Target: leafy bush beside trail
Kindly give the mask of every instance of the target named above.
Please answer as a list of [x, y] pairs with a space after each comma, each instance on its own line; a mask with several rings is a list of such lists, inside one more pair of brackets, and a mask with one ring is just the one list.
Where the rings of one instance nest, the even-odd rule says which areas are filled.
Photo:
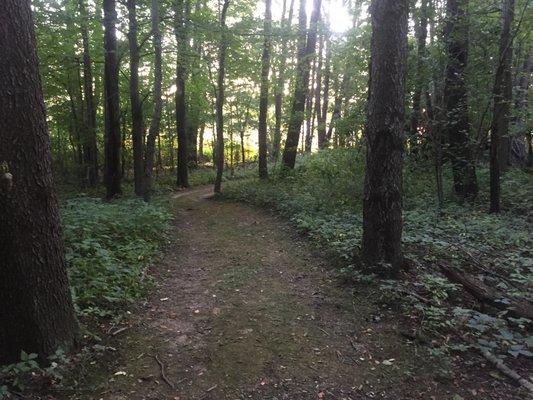
[[159, 248], [163, 244], [171, 216], [170, 212], [161, 204], [155, 203], [148, 204], [139, 199], [120, 199], [108, 204], [97, 198], [78, 197], [67, 200], [61, 208], [67, 263], [73, 295], [78, 313], [82, 315], [106, 316], [112, 315], [128, 304], [140, 298], [144, 293], [149, 280], [146, 276], [146, 270]]

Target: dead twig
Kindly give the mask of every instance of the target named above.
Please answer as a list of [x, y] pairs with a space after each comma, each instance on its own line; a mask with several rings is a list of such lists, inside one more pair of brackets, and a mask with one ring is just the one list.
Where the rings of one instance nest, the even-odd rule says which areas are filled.
[[175, 390], [175, 386], [170, 381], [167, 377], [165, 373], [165, 367], [161, 360], [159, 359], [157, 355], [153, 356], [160, 367], [161, 378], [162, 378], [164, 382], [168, 384], [173, 390]]

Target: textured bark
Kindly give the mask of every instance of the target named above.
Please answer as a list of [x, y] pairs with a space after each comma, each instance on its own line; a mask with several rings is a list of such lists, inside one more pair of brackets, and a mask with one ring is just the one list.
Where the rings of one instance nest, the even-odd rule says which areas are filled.
[[143, 148], [144, 122], [142, 106], [139, 89], [139, 77], [140, 49], [138, 43], [138, 26], [136, 9], [137, 5], [137, 0], [127, 0], [128, 18], [129, 26], [128, 39], [130, 55], [130, 98], [132, 122], [132, 129], [131, 134], [133, 151], [134, 190], [136, 195], [143, 196]]
[[262, 179], [268, 179], [267, 158], [267, 127], [268, 105], [269, 79], [270, 63], [271, 41], [272, 28], [271, 23], [272, 18], [271, 7], [271, 0], [265, 0], [264, 36], [264, 41], [262, 57], [261, 85], [260, 90], [259, 120], [258, 125], [258, 136], [259, 152], [258, 161], [259, 177]]
[[105, 74], [104, 78], [105, 94], [105, 172], [106, 198], [111, 199], [121, 194], [121, 148], [119, 90], [119, 69], [117, 52], [116, 27], [115, 25], [117, 17], [115, 0], [103, 0], [104, 12], [104, 39], [105, 61]]
[[283, 96], [285, 85], [285, 71], [287, 62], [288, 50], [288, 38], [289, 32], [292, 22], [294, 4], [294, 0], [291, 0], [287, 19], [285, 19], [286, 4], [286, 0], [283, 1], [283, 18], [281, 22], [282, 32], [281, 56], [279, 69], [277, 79], [275, 98], [275, 128], [273, 138], [272, 158], [277, 161], [279, 157], [281, 142], [282, 107], [283, 103]]
[[154, 90], [153, 88], [154, 107], [151, 119], [149, 130], [146, 141], [146, 150], [144, 160], [144, 178], [143, 197], [148, 202], [151, 196], [153, 177], [152, 179], [154, 161], [156, 140], [159, 136], [162, 108], [162, 37], [160, 27], [159, 0], [152, 0], [151, 9], [151, 19], [154, 53]]
[[477, 195], [478, 189], [475, 168], [469, 136], [469, 130], [470, 126], [468, 112], [468, 104], [466, 80], [466, 71], [468, 56], [468, 23], [466, 15], [466, 9], [468, 5], [468, 0], [447, 0], [447, 20], [445, 30], [446, 45], [448, 61], [445, 73], [444, 101], [446, 120], [444, 130], [449, 143], [449, 154], [452, 165], [454, 185], [454, 192], [462, 199], [471, 199]]
[[83, 86], [85, 106], [84, 120], [85, 128], [83, 144], [83, 150], [85, 170], [85, 185], [92, 188], [98, 184], [98, 156], [96, 132], [96, 110], [93, 87], [92, 59], [90, 55], [88, 21], [89, 17], [87, 11], [85, 0], [79, 0], [78, 5], [82, 21], [81, 26], [83, 49]]
[[385, 264], [391, 265], [393, 274], [398, 270], [402, 261], [401, 241], [402, 231], [402, 191], [403, 145], [405, 78], [406, 73], [408, 1], [373, 0], [371, 8], [372, 32], [370, 74], [366, 134], [367, 145], [363, 208], [363, 227], [362, 254], [365, 264], [378, 270]]
[[320, 16], [321, 4], [321, 0], [314, 0], [308, 36], [306, 32], [307, 18], [305, 9], [306, 5], [305, 0], [301, 0], [299, 14], [299, 29], [296, 80], [291, 110], [286, 142], [283, 154], [283, 164], [285, 168], [293, 169], [295, 165], [300, 133], [304, 117], [305, 106], [308, 93], [309, 78], [310, 72], [310, 64], [315, 55], [315, 51], [317, 35], [317, 26]]
[[77, 326], [69, 288], [59, 219], [58, 204], [52, 179], [50, 148], [44, 103], [40, 80], [33, 21], [29, 0], [5, 0], [0, 3], [0, 96], [0, 224], [0, 254], [2, 278], [0, 282], [0, 364], [16, 362], [20, 359], [21, 350], [31, 353], [37, 353], [43, 361], [60, 346], [71, 347], [75, 341]]
[[230, 0], [224, 0], [220, 16], [220, 22], [221, 34], [219, 48], [219, 65], [217, 81], [216, 112], [216, 177], [214, 187], [215, 193], [221, 193], [221, 188], [224, 166], [224, 124], [223, 109], [225, 97], [224, 85], [227, 49], [226, 18]]
[[189, 0], [177, 0], [175, 14], [175, 33], [178, 46], [178, 53], [176, 69], [176, 112], [178, 151], [177, 178], [177, 185], [180, 187], [189, 187], [188, 176], [188, 143], [187, 120], [186, 113], [187, 109], [186, 104], [186, 77], [187, 37], [187, 21], [189, 17], [188, 9], [190, 4]]
[[490, 213], [500, 213], [500, 201], [501, 193], [500, 176], [503, 165], [502, 164], [507, 162], [508, 154], [502, 157], [501, 153], [507, 151], [502, 146], [502, 139], [505, 137], [508, 144], [510, 110], [512, 95], [512, 79], [511, 74], [512, 48], [511, 27], [514, 16], [514, 0], [503, 0], [502, 9], [502, 26], [500, 39], [499, 58], [496, 69], [493, 93], [493, 118], [491, 128], [490, 161]]
[[416, 74], [415, 89], [413, 97], [412, 109], [410, 123], [410, 151], [415, 151], [420, 139], [418, 131], [421, 115], [421, 103], [422, 93], [424, 89], [424, 69], [426, 54], [426, 46], [428, 18], [428, 0], [422, 0], [420, 10], [420, 18], [417, 31], [416, 30], [417, 48], [417, 59]]

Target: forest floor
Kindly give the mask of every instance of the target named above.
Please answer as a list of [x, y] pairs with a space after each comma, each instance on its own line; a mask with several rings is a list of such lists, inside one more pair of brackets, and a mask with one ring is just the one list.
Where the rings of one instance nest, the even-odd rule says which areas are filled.
[[514, 399], [515, 387], [504, 382], [491, 383], [488, 374], [472, 368], [468, 371], [455, 371], [454, 376], [443, 373], [439, 360], [429, 356], [427, 348], [409, 341], [401, 335], [402, 323], [394, 311], [375, 304], [373, 290], [363, 287], [345, 287], [337, 280], [332, 263], [285, 222], [268, 212], [241, 204], [212, 199], [210, 187], [181, 192], [173, 195], [172, 203], [175, 213], [170, 242], [164, 254], [151, 270], [157, 284], [151, 296], [131, 317], [128, 325], [111, 336], [109, 347], [114, 350], [104, 358], [80, 367], [74, 380], [77, 388], [58, 397], [66, 399], [177, 399], [182, 400], [297, 399]]

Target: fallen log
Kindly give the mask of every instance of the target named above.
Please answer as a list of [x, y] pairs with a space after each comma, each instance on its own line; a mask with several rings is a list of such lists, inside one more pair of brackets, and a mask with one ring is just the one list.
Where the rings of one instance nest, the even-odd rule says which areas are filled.
[[509, 315], [515, 318], [525, 318], [533, 322], [533, 304], [527, 301], [519, 301], [509, 298], [499, 291], [488, 287], [481, 282], [475, 280], [444, 261], [438, 264], [441, 271], [450, 281], [462, 285], [466, 291], [479, 301], [492, 307], [500, 310], [507, 311]]
[[502, 360], [498, 358], [487, 350], [483, 349], [480, 349], [481, 354], [497, 368], [501, 372], [508, 377], [512, 379], [522, 386], [528, 389], [533, 394], [533, 383], [526, 378], [524, 378], [515, 371], [510, 368], [504, 364]]

